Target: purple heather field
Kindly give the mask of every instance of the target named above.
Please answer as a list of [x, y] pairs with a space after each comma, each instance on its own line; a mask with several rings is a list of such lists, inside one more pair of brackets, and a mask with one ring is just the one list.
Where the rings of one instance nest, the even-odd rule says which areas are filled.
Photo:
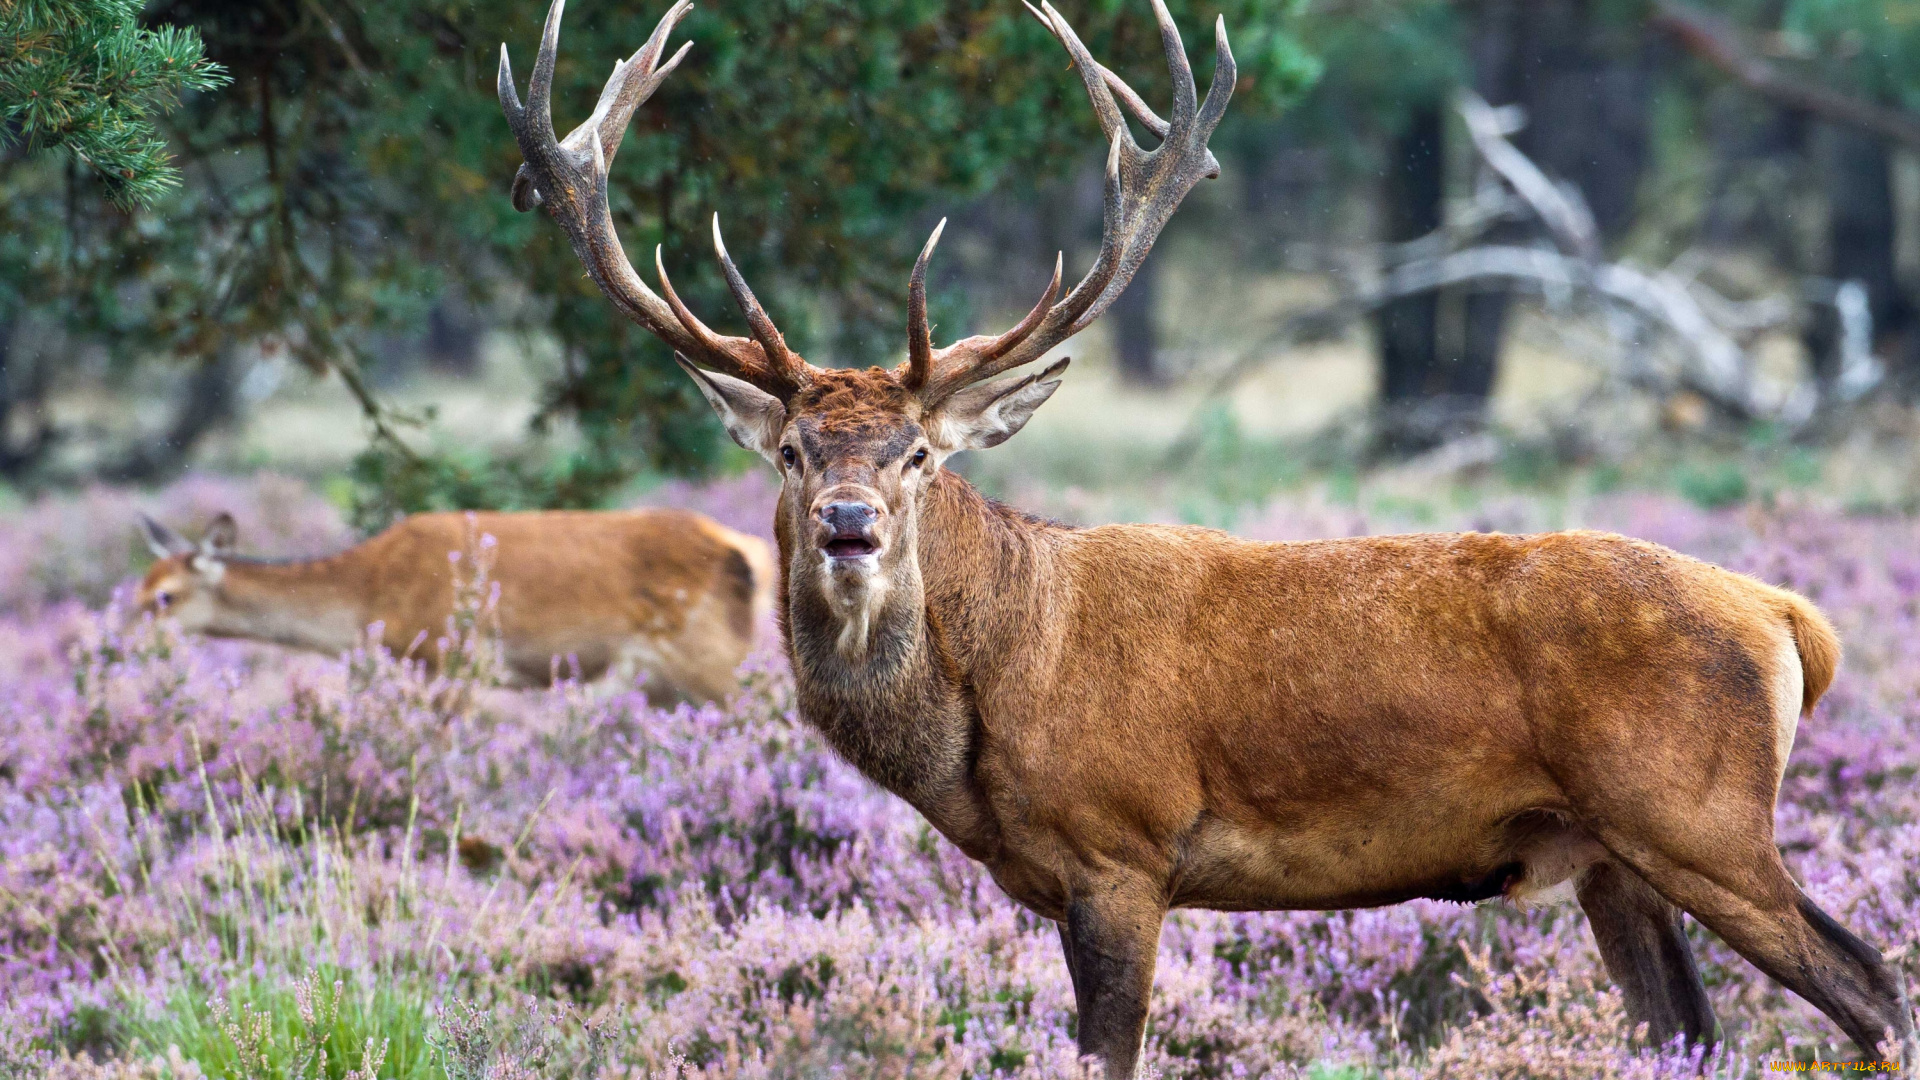
[[[528, 1080], [541, 1077], [1049, 1076], [1075, 1074], [1072, 997], [1053, 926], [1021, 911], [914, 814], [836, 759], [793, 717], [784, 663], [769, 649], [729, 705], [659, 711], [629, 687], [490, 688], [486, 644], [456, 625], [443, 646], [471, 660], [439, 678], [374, 651], [331, 658], [180, 637], [127, 611], [128, 582], [145, 561], [133, 525], [136, 508], [191, 530], [223, 508], [240, 519], [242, 550], [272, 555], [331, 550], [348, 540], [340, 515], [297, 481], [192, 477], [155, 494], [102, 490], [31, 505], [0, 517], [0, 1077], [368, 1077]], [[1834, 1026], [1694, 926], [1696, 949], [1727, 1039], [1712, 1061], [1636, 1043], [1576, 906], [1421, 902], [1355, 913], [1174, 914], [1162, 942], [1146, 1060], [1162, 1075], [1337, 1078], [1761, 1076], [1773, 1060], [1850, 1057]], [[1806, 593], [1831, 614], [1849, 648], [1838, 684], [1801, 730], [1777, 814], [1777, 839], [1811, 897], [1920, 981], [1920, 520], [1850, 515], [1814, 504], [1705, 511], [1668, 496], [1613, 496], [1584, 501], [1563, 516], [1660, 542]], [[1284, 499], [1241, 520], [1244, 535], [1295, 540], [1389, 528], [1350, 508]], [[757, 477], [654, 494], [764, 535], [772, 491]], [[1545, 520], [1535, 503], [1516, 499], [1448, 524], [1521, 530]]]

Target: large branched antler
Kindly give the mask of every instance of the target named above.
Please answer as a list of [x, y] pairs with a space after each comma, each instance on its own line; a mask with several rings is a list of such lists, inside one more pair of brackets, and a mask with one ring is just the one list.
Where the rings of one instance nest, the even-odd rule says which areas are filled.
[[754, 339], [716, 334], [697, 319], [677, 298], [661, 267], [661, 282], [665, 300], [648, 288], [633, 269], [615, 232], [608, 202], [608, 170], [632, 116], [680, 62], [692, 44], [686, 42], [664, 65], [660, 63], [670, 32], [692, 8], [691, 0], [678, 0], [662, 18], [647, 42], [631, 58], [617, 62], [592, 115], [561, 140], [556, 140], [551, 117], [551, 93], [564, 0], [552, 0], [524, 107], [519, 99], [504, 42], [497, 83], [500, 103], [525, 160], [514, 178], [511, 198], [521, 212], [543, 205], [568, 236], [577, 256], [600, 289], [624, 314], [694, 362], [747, 381], [784, 399], [811, 381], [811, 368], [787, 349], [783, 339], [726, 252], [715, 215], [713, 240], [728, 283], [748, 322]]
[[[926, 312], [925, 270], [942, 229], [937, 227], [915, 265], [909, 288], [909, 357], [902, 381], [928, 404], [937, 404], [966, 386], [1036, 360], [1098, 318], [1128, 285], [1174, 210], [1199, 180], [1218, 176], [1220, 166], [1205, 144], [1223, 116], [1238, 77], [1222, 19], [1216, 20], [1216, 65], [1205, 101], [1201, 104], [1179, 32], [1162, 0], [1152, 1], [1172, 79], [1173, 101], [1169, 119], [1161, 120], [1123, 80], [1094, 60], [1065, 19], [1045, 0], [1038, 9], [1027, 7], [1069, 52], [1109, 144], [1105, 181], [1105, 216], [1101, 250], [1083, 280], [1057, 302], [1062, 263], [1035, 308], [1015, 328], [995, 337], [975, 336], [936, 351], [932, 345]], [[1135, 143], [1120, 109], [1122, 105], [1163, 141], [1150, 153]]]

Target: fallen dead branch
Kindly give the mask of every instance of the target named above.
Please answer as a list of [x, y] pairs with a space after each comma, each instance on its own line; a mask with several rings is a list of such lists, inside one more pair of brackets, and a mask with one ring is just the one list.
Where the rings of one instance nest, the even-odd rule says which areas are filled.
[[[1696, 260], [1685, 258], [1662, 270], [1605, 260], [1595, 220], [1577, 188], [1553, 181], [1509, 140], [1525, 121], [1517, 106], [1494, 108], [1472, 92], [1462, 92], [1456, 104], [1483, 167], [1472, 201], [1454, 221], [1418, 240], [1375, 248], [1373, 258], [1319, 259], [1339, 290], [1334, 302], [1286, 318], [1221, 370], [1168, 453], [1169, 464], [1185, 460], [1199, 444], [1201, 416], [1250, 374], [1294, 346], [1332, 338], [1394, 300], [1455, 286], [1488, 285], [1540, 295], [1555, 310], [1598, 315], [1613, 344], [1611, 355], [1600, 360], [1630, 385], [1662, 392], [1693, 391], [1734, 417], [1771, 419], [1794, 427], [1806, 422], [1824, 398], [1852, 399], [1875, 386], [1881, 369], [1870, 351], [1872, 328], [1863, 288], [1856, 282], [1808, 281], [1797, 294], [1742, 301], [1726, 297], [1698, 280]], [[1752, 345], [1762, 334], [1797, 325], [1815, 304], [1835, 307], [1842, 330], [1838, 374], [1827, 387], [1809, 378], [1784, 389], [1757, 381]], [[1496, 224], [1528, 220], [1539, 228], [1541, 244], [1480, 243]]]

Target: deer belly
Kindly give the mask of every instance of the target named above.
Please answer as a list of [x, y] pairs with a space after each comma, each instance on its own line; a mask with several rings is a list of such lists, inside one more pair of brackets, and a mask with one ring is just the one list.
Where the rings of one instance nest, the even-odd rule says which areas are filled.
[[575, 678], [591, 682], [607, 672], [616, 659], [616, 643], [600, 638], [582, 635], [525, 635], [517, 637], [509, 633], [505, 641], [506, 661], [516, 678], [524, 685], [546, 686], [555, 673], [562, 679]]
[[1444, 813], [1419, 822], [1385, 816], [1366, 822], [1348, 819], [1279, 825], [1204, 819], [1188, 842], [1174, 891], [1174, 906], [1236, 910], [1325, 910], [1380, 906], [1421, 898], [1471, 903], [1502, 896], [1516, 901], [1543, 902], [1564, 898], [1582, 870], [1607, 856], [1605, 850], [1587, 832], [1554, 817], [1526, 814], [1476, 822], [1464, 814], [1450, 820]]

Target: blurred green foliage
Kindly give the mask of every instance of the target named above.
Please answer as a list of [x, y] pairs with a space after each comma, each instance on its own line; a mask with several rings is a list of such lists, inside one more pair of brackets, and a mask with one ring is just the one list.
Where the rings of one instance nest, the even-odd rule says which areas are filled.
[[1676, 471], [1674, 479], [1676, 488], [1682, 496], [1704, 509], [1715, 509], [1744, 501], [1749, 493], [1749, 485], [1746, 475], [1736, 464], [1723, 462], [1715, 464], [1685, 465]]
[[[204, 56], [201, 39], [191, 27], [142, 27], [139, 0], [0, 0], [0, 475], [15, 479], [55, 444], [56, 431], [32, 398], [45, 391], [47, 364], [23, 374], [11, 355], [15, 328], [31, 313], [64, 328], [124, 341], [126, 284], [140, 280], [154, 297], [167, 288], [165, 268], [155, 258], [154, 219], [139, 212], [179, 195], [179, 175], [157, 122], [181, 95], [212, 91], [229, 81], [221, 67]], [[191, 259], [193, 245], [176, 245], [170, 255]]]
[[1468, 77], [1469, 12], [1450, 0], [1325, 0], [1303, 8], [1295, 30], [1320, 62], [1326, 74], [1301, 102], [1296, 123], [1337, 152], [1353, 153], [1364, 143], [1351, 137], [1356, 131], [1393, 131], [1403, 126], [1412, 111], [1447, 99]]
[[[619, 317], [585, 277], [550, 221], [511, 212], [505, 189], [519, 158], [492, 93], [499, 43], [508, 43], [524, 85], [545, 10], [541, 0], [154, 0], [138, 27], [131, 0], [0, 0], [0, 21], [38, 19], [61, 33], [0, 36], [0, 58], [67, 56], [66, 83], [48, 62], [0, 71], [10, 138], [66, 145], [96, 165], [118, 161], [86, 140], [123, 136], [137, 153], [162, 152], [128, 133], [155, 124], [187, 179], [183, 187], [134, 189], [110, 164], [102, 176], [47, 154], [10, 162], [0, 177], [0, 329], [29, 312], [104, 348], [116, 371], [159, 362], [211, 368], [257, 348], [344, 379], [364, 401], [375, 437], [353, 470], [356, 518], [367, 528], [421, 508], [597, 505], [642, 469], [695, 474], [728, 459], [725, 439], [657, 342]], [[739, 329], [705, 241], [708, 214], [722, 213], [734, 254], [795, 345], [817, 363], [888, 363], [900, 352], [905, 273], [932, 217], [994, 190], [1048, 183], [1099, 154], [1097, 129], [1061, 49], [1015, 0], [761, 0], [700, 6], [681, 27], [694, 51], [638, 116], [611, 178], [615, 221], [636, 260], [661, 242], [680, 289], [711, 322]], [[1373, 173], [1380, 136], [1468, 79], [1481, 7], [1442, 0], [1169, 0], [1202, 83], [1211, 69], [1211, 21], [1224, 15], [1243, 74], [1222, 144], [1304, 140]], [[437, 298], [469, 296], [498, 324], [557, 344], [560, 371], [545, 387], [533, 434], [567, 432], [504, 456], [440, 443], [430, 420], [386, 409], [374, 390], [392, 341], [420, 327]], [[1771, 57], [1854, 93], [1920, 108], [1920, 19], [1911, 0], [1699, 0], [1744, 24]], [[556, 126], [564, 132], [586, 115], [613, 61], [645, 40], [666, 0], [576, 0], [563, 28], [555, 90]], [[1167, 100], [1166, 70], [1145, 0], [1072, 0], [1062, 9], [1094, 51], [1156, 103]], [[935, 268], [935, 312], [957, 333], [968, 329], [964, 301]], [[166, 81], [75, 61], [96, 53], [124, 66], [192, 67], [199, 75]], [[1594, 9], [1629, 28], [1647, 15], [1647, 0], [1595, 0]], [[20, 101], [28, 84], [64, 87], [61, 111]], [[1244, 121], [1298, 105], [1285, 127]], [[1223, 428], [1215, 457], [1244, 456]], [[185, 104], [166, 116], [158, 109], [179, 90]]]
[[[723, 441], [695, 392], [654, 340], [619, 317], [583, 275], [561, 233], [541, 216], [512, 213], [505, 191], [519, 159], [492, 90], [502, 40], [527, 73], [546, 8], [534, 0], [162, 0], [147, 11], [154, 26], [198, 34], [235, 82], [226, 92], [196, 95], [170, 122], [189, 183], [148, 210], [117, 211], [54, 170], [13, 170], [3, 180], [17, 234], [0, 272], [18, 295], [52, 281], [68, 328], [103, 341], [127, 364], [165, 357], [207, 365], [224, 349], [258, 344], [344, 378], [366, 405], [376, 436], [358, 468], [364, 519], [439, 506], [594, 504], [640, 467], [696, 473], [714, 462]], [[631, 253], [663, 243], [680, 292], [722, 325], [732, 306], [704, 240], [708, 215], [723, 213], [731, 249], [792, 342], [818, 363], [890, 361], [902, 338], [905, 275], [927, 215], [1005, 184], [1050, 180], [1099, 148], [1098, 129], [1057, 43], [1015, 0], [776, 0], [700, 6], [680, 27], [694, 51], [638, 116], [612, 176], [613, 214]], [[531, 450], [513, 462], [439, 452], [371, 393], [381, 333], [419, 325], [434, 298], [462, 292], [558, 342], [563, 372], [547, 386], [535, 433], [563, 420], [576, 423], [584, 449], [560, 459]], [[1318, 71], [1289, 28], [1298, 0], [1173, 0], [1202, 82], [1211, 68], [1213, 16], [1225, 15], [1242, 71], [1235, 111], [1278, 108], [1295, 98]], [[646, 40], [665, 3], [575, 3], [562, 30], [554, 119], [563, 132], [587, 114], [613, 61]], [[1101, 0], [1065, 11], [1093, 50], [1153, 100], [1166, 100], [1166, 69], [1148, 5]]]
[[[638, 116], [611, 182], [614, 215], [629, 251], [644, 253], [659, 242], [696, 308], [724, 322], [733, 308], [705, 243], [707, 215], [722, 213], [734, 253], [795, 346], [817, 362], [867, 363], [893, 360], [902, 339], [905, 270], [923, 237], [913, 225], [934, 206], [974, 197], [1004, 182], [1046, 180], [1098, 147], [1090, 115], [1052, 37], [1009, 0], [792, 0], [698, 8], [681, 27], [694, 51]], [[394, 61], [397, 114], [407, 116], [370, 153], [382, 168], [446, 187], [438, 203], [470, 206], [469, 240], [482, 245], [551, 308], [546, 327], [561, 341], [567, 372], [551, 385], [537, 425], [565, 416], [578, 423], [587, 447], [561, 462], [512, 470], [410, 460], [376, 444], [359, 470], [384, 501], [400, 490], [416, 491], [394, 510], [492, 503], [590, 505], [644, 464], [669, 471], [696, 471], [714, 460], [722, 442], [703, 405], [657, 341], [622, 319], [581, 273], [562, 234], [545, 221], [510, 214], [501, 193], [517, 157], [490, 95], [492, 43], [503, 36], [527, 73], [544, 11], [539, 4], [487, 2], [445, 12], [441, 37], [463, 43], [458, 58], [417, 30], [419, 13], [400, 5], [382, 10], [375, 39], [408, 43]], [[1316, 72], [1285, 26], [1286, 6], [1259, 0], [1173, 4], [1196, 64], [1209, 64], [1211, 16], [1224, 13], [1243, 52], [1244, 105], [1274, 108], [1292, 99]], [[658, 4], [576, 7], [563, 28], [555, 90], [556, 126], [564, 132], [584, 116], [613, 60], [643, 41], [660, 13]], [[1151, 95], [1165, 92], [1165, 67], [1146, 5], [1107, 2], [1070, 14], [1091, 47]]]
[[1920, 5], [1911, 0], [1789, 0], [1780, 14], [1781, 48], [1790, 55], [1812, 61], [1822, 76], [1841, 88], [1920, 113]]

